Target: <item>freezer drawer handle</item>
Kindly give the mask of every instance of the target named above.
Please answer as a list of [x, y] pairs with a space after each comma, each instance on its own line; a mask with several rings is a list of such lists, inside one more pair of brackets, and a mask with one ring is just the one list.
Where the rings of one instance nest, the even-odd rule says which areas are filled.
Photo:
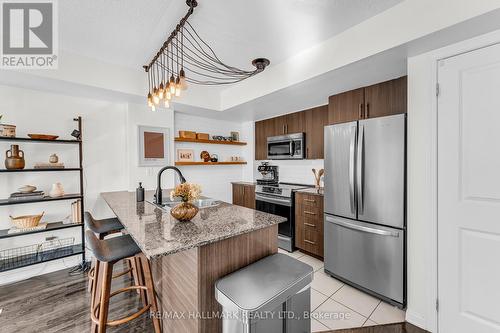
[[335, 220], [329, 219], [327, 216], [326, 220], [331, 223], [348, 228], [354, 230], [385, 236], [399, 237], [399, 232], [394, 232], [378, 229], [362, 226], [357, 225], [342, 221]]

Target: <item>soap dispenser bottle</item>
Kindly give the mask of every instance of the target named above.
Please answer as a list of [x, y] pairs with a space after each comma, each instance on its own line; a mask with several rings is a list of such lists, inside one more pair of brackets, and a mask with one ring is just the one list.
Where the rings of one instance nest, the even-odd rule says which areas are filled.
[[143, 202], [144, 200], [144, 194], [145, 196], [144, 188], [142, 186], [142, 182], [139, 182], [139, 186], [136, 190], [136, 198], [137, 202]]

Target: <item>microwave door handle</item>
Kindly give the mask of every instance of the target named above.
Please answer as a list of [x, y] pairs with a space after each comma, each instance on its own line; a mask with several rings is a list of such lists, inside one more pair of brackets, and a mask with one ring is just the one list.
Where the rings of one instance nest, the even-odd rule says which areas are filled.
[[357, 127], [353, 126], [351, 129], [351, 137], [349, 155], [349, 187], [350, 203], [351, 213], [355, 214], [355, 204], [356, 206], [355, 197], [355, 155]]
[[292, 139], [289, 144], [290, 145], [289, 150], [290, 148], [290, 157], [293, 157], [295, 152], [294, 149], [294, 142]]

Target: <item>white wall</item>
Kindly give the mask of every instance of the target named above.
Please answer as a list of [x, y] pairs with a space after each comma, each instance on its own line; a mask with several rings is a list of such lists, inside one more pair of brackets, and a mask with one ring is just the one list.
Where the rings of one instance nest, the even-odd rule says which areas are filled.
[[437, 80], [437, 61], [455, 55], [500, 42], [500, 30], [491, 33], [408, 59], [408, 300], [407, 321], [415, 324], [432, 332], [437, 332], [438, 317], [435, 307], [437, 296], [437, 276], [438, 272], [437, 253], [437, 115], [437, 98], [435, 92]]
[[[164, 110], [153, 113], [145, 106], [81, 98], [0, 85], [0, 112], [3, 116], [2, 122], [17, 125], [17, 136], [25, 136], [29, 133], [52, 133], [71, 140], [70, 133], [76, 126], [73, 117], [81, 115], [83, 119], [83, 134], [85, 209], [90, 211], [98, 218], [111, 217], [112, 213], [100, 196], [100, 192], [135, 189], [137, 181], [141, 180], [150, 188], [154, 188], [156, 173], [146, 168], [139, 168], [134, 162], [137, 158], [136, 124], [173, 127], [173, 112]], [[68, 172], [52, 173], [18, 173], [0, 174], [0, 198], [6, 198], [19, 187], [26, 184], [32, 184], [47, 192], [53, 182], [62, 182], [67, 193], [74, 193], [78, 191], [78, 173]], [[60, 221], [70, 214], [70, 201], [61, 201], [48, 204], [39, 203], [0, 207], [0, 230], [11, 227], [9, 215], [15, 216], [45, 212], [44, 221]], [[77, 167], [78, 150], [76, 145], [21, 143], [20, 148], [25, 151], [27, 167], [32, 167], [37, 161], [48, 161], [48, 156], [56, 152], [67, 167]], [[0, 285], [14, 281], [75, 265], [81, 260], [77, 257], [64, 259], [11, 271], [0, 273]], [[76, 243], [80, 242], [80, 229], [76, 228], [0, 240], [0, 250], [27, 245], [41, 243], [47, 236], [76, 237]], [[2, 155], [9, 148], [9, 144], [2, 142], [0, 148]], [[173, 177], [165, 175], [164, 182], [172, 185]]]
[[[176, 112], [175, 115], [175, 136], [178, 136], [178, 130], [186, 130], [204, 133], [208, 133], [210, 136], [215, 135], [229, 136], [231, 131], [235, 131], [240, 133], [240, 141], [245, 141], [250, 140], [246, 146], [218, 145], [177, 142], [175, 144], [176, 149], [193, 149], [194, 153], [195, 161], [201, 161], [200, 152], [204, 150], [208, 151], [211, 155], [215, 153], [219, 156], [219, 161], [226, 161], [232, 156], [239, 156], [243, 157], [251, 163], [253, 159], [253, 141], [249, 129], [252, 123], [245, 123], [245, 129], [243, 129], [243, 124], [234, 122], [224, 121], [194, 116]], [[248, 170], [246, 166], [238, 165], [214, 165], [210, 166], [183, 166], [179, 167], [188, 182], [198, 183], [202, 186], [203, 195], [228, 202], [232, 202], [232, 192], [230, 182], [244, 180], [244, 170]]]

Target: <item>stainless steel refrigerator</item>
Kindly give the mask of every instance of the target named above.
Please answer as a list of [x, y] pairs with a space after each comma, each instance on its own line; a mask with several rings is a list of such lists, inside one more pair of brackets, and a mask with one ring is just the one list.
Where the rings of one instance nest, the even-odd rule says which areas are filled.
[[396, 115], [352, 122], [325, 127], [325, 186], [324, 205], [325, 209], [324, 230], [324, 246], [325, 272], [351, 285], [401, 307], [406, 306], [406, 238], [406, 115]]

